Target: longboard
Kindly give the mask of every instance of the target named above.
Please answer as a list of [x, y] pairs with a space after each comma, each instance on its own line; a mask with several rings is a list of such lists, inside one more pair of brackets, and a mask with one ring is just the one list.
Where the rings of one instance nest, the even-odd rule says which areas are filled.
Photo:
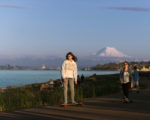
[[79, 103], [75, 104], [60, 104], [60, 107], [64, 107], [67, 108], [69, 106], [79, 106], [84, 107], [84, 104], [82, 103]]

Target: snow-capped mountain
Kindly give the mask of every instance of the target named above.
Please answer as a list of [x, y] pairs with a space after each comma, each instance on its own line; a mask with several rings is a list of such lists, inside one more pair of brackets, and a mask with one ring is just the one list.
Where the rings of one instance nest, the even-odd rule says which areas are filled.
[[[112, 62], [117, 62], [115, 63], [126, 61], [124, 60], [131, 61], [144, 61], [144, 59], [143, 58], [139, 58], [131, 57], [121, 52], [115, 48], [111, 47], [105, 47], [97, 52], [97, 53], [93, 55], [83, 56], [77, 56], [78, 58], [78, 67], [82, 68], [83, 67], [90, 67], [94, 66], [98, 64], [106, 64]], [[60, 67], [62, 64], [65, 58], [66, 57], [50, 56], [52, 55], [43, 57], [30, 56], [16, 57], [16, 58], [0, 55], [0, 65], [6, 65], [6, 64], [22, 66], [28, 67], [42, 67], [40, 66], [45, 65], [51, 67]]]
[[128, 58], [129, 58], [129, 56], [119, 51], [115, 48], [111, 47], [106, 47], [100, 50], [96, 53], [96, 56], [103, 57], [116, 57], [123, 58], [121, 57]]

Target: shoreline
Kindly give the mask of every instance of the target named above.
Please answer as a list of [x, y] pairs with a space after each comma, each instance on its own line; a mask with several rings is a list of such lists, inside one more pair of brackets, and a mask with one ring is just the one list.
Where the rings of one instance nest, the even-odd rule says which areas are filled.
[[[61, 71], [54, 70], [6, 70], [7, 71], [10, 73], [7, 73], [14, 76], [16, 73], [16, 75], [20, 74], [23, 75], [24, 78], [21, 80], [22, 82], [27, 81], [29, 82], [23, 83], [23, 85], [19, 85], [18, 83], [15, 85], [10, 85], [6, 83], [6, 85], [1, 85], [3, 86], [7, 86], [5, 87], [0, 87], [0, 89], [6, 89], [7, 87], [11, 88], [9, 87], [22, 87], [27, 85], [38, 84], [46, 83], [50, 81], [51, 80], [55, 81], [57, 80], [61, 80], [61, 74], [59, 72]], [[82, 73], [84, 76], [85, 77], [89, 77], [95, 74], [98, 75], [110, 75], [115, 74], [119, 71], [94, 71], [93, 70], [89, 71], [84, 71], [82, 70], [78, 72], [81, 77]], [[16, 78], [11, 78], [13, 79], [11, 80], [10, 78], [8, 79], [10, 82], [10, 80], [12, 81], [17, 78], [18, 79], [15, 81], [13, 82], [21, 81], [19, 79], [21, 79], [20, 75], [18, 78], [16, 76]], [[29, 79], [31, 78], [29, 77], [26, 78], [27, 75], [28, 77], [28, 74], [31, 75], [33, 76], [30, 77], [33, 77], [33, 79]], [[35, 77], [39, 74], [40, 74], [38, 79]], [[31, 72], [33, 71], [34, 75], [34, 77], [32, 74], [33, 73], [28, 73], [31, 71]], [[39, 77], [41, 76], [43, 76], [44, 74], [46, 77]], [[99, 72], [97, 73], [94, 72]], [[37, 73], [35, 72], [37, 71]], [[7, 79], [7, 77], [5, 78]], [[24, 72], [26, 73], [23, 73]], [[52, 73], [49, 73], [50, 72]], [[52, 76], [54, 77], [51, 77]]]
[[[35, 83], [29, 84], [18, 86], [9, 86], [1, 88], [0, 89], [0, 93], [2, 89], [3, 90], [14, 88], [17, 88], [29, 86], [35, 85], [39, 84], [38, 85], [50, 83], [48, 82], [53, 81], [62, 80], [60, 79], [51, 79], [46, 82]], [[119, 75], [119, 73], [114, 73], [110, 74], [106, 74], [100, 75], [94, 74], [90, 76], [84, 78], [89, 78], [95, 75], [100, 77], [101, 76], [106, 76]], [[149, 75], [150, 73], [149, 71], [139, 71], [140, 76], [144, 77], [143, 76], [145, 73], [146, 77], [148, 73]], [[54, 71], [56, 70], [51, 70]], [[41, 71], [43, 71], [42, 69]], [[47, 71], [49, 71], [48, 69]], [[19, 69], [19, 71], [20, 71], [20, 70]], [[92, 71], [93, 71], [93, 70], [92, 69]], [[109, 69], [109, 71], [110, 71], [110, 70]], [[119, 78], [118, 79], [119, 81]]]
[[[46, 84], [50, 82], [51, 81], [55, 81], [60, 80], [62, 79], [53, 79], [55, 80], [51, 79], [46, 82], [36, 83], [29, 84], [18, 86], [9, 86], [1, 88], [0, 89], [0, 93], [2, 89], [3, 90], [14, 88], [26, 87], [27, 86], [35, 85], [39, 84], [37, 85], [41, 84], [39, 85], [44, 84]], [[108, 74], [100, 75], [94, 74], [90, 76], [84, 78], [89, 78], [95, 75], [100, 77], [101, 76], [106, 76], [119, 75], [119, 73], [111, 73], [113, 74]], [[149, 75], [150, 73], [149, 71], [139, 71], [140, 76], [144, 77], [143, 76], [145, 73], [146, 77], [148, 73]], [[48, 69], [48, 71], [49, 71], [49, 70]], [[92, 71], [93, 71], [93, 70], [92, 69]], [[110, 71], [110, 70], [109, 69], [109, 71]], [[118, 79], [119, 81], [119, 78]]]
[[[36, 85], [46, 84], [50, 82], [50, 81], [54, 81], [54, 82], [58, 80], [62, 80], [60, 79], [56, 79], [54, 80], [50, 80], [46, 82], [36, 83], [23, 85], [21, 86], [9, 86], [2, 88], [0, 88], [0, 93], [1, 91], [2, 90], [13, 89], [23, 87], [29, 86]], [[106, 76], [106, 74], [102, 75], [98, 75], [94, 74], [92, 75], [84, 78], [87, 79], [91, 77], [96, 75], [97, 76]], [[115, 73], [113, 74], [107, 74], [107, 76], [118, 75], [120, 74]]]

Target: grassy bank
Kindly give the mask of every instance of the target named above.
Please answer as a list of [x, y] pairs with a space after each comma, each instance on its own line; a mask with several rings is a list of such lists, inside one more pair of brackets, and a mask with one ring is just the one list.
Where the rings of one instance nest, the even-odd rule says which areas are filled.
[[140, 77], [140, 88], [143, 89], [150, 89], [150, 72], [141, 72], [139, 73]]
[[117, 74], [115, 75], [104, 75], [98, 76], [94, 75], [86, 79], [86, 80], [85, 84], [82, 85], [81, 83], [81, 89], [83, 92], [83, 98], [97, 97], [98, 96], [106, 95], [118, 92], [120, 91], [120, 85], [118, 77], [119, 79], [119, 75]]
[[[40, 88], [41, 84], [32, 84], [34, 85], [29, 85], [6, 90], [4, 92], [0, 92], [0, 111], [9, 111], [19, 109], [34, 107], [38, 106], [49, 105], [53, 105], [63, 103], [63, 88], [60, 88], [46, 89], [42, 91], [40, 91]], [[76, 101], [82, 101], [85, 99], [83, 98], [88, 98], [101, 96], [119, 92], [121, 91], [121, 87], [119, 81], [119, 75], [117, 74], [115, 75], [102, 75], [100, 76], [94, 75], [85, 79], [80, 85], [76, 86], [75, 87], [75, 97]], [[143, 79], [141, 83], [141, 87], [144, 88], [148, 88], [150, 87], [148, 81], [149, 83], [150, 81], [150, 75], [145, 73], [141, 73], [140, 75], [141, 75]], [[145, 83], [144, 80], [145, 81], [147, 81], [146, 85]]]

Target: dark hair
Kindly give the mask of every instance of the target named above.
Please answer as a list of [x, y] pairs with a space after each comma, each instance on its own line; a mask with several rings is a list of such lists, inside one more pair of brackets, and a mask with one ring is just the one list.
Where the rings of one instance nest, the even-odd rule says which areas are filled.
[[127, 61], [125, 61], [124, 64], [127, 63], [129, 66], [129, 62]]
[[66, 59], [68, 59], [68, 55], [71, 55], [73, 60], [76, 61], [77, 61], [77, 57], [71, 52], [68, 52], [66, 55]]
[[137, 70], [137, 68], [138, 67], [134, 66], [134, 70]]

